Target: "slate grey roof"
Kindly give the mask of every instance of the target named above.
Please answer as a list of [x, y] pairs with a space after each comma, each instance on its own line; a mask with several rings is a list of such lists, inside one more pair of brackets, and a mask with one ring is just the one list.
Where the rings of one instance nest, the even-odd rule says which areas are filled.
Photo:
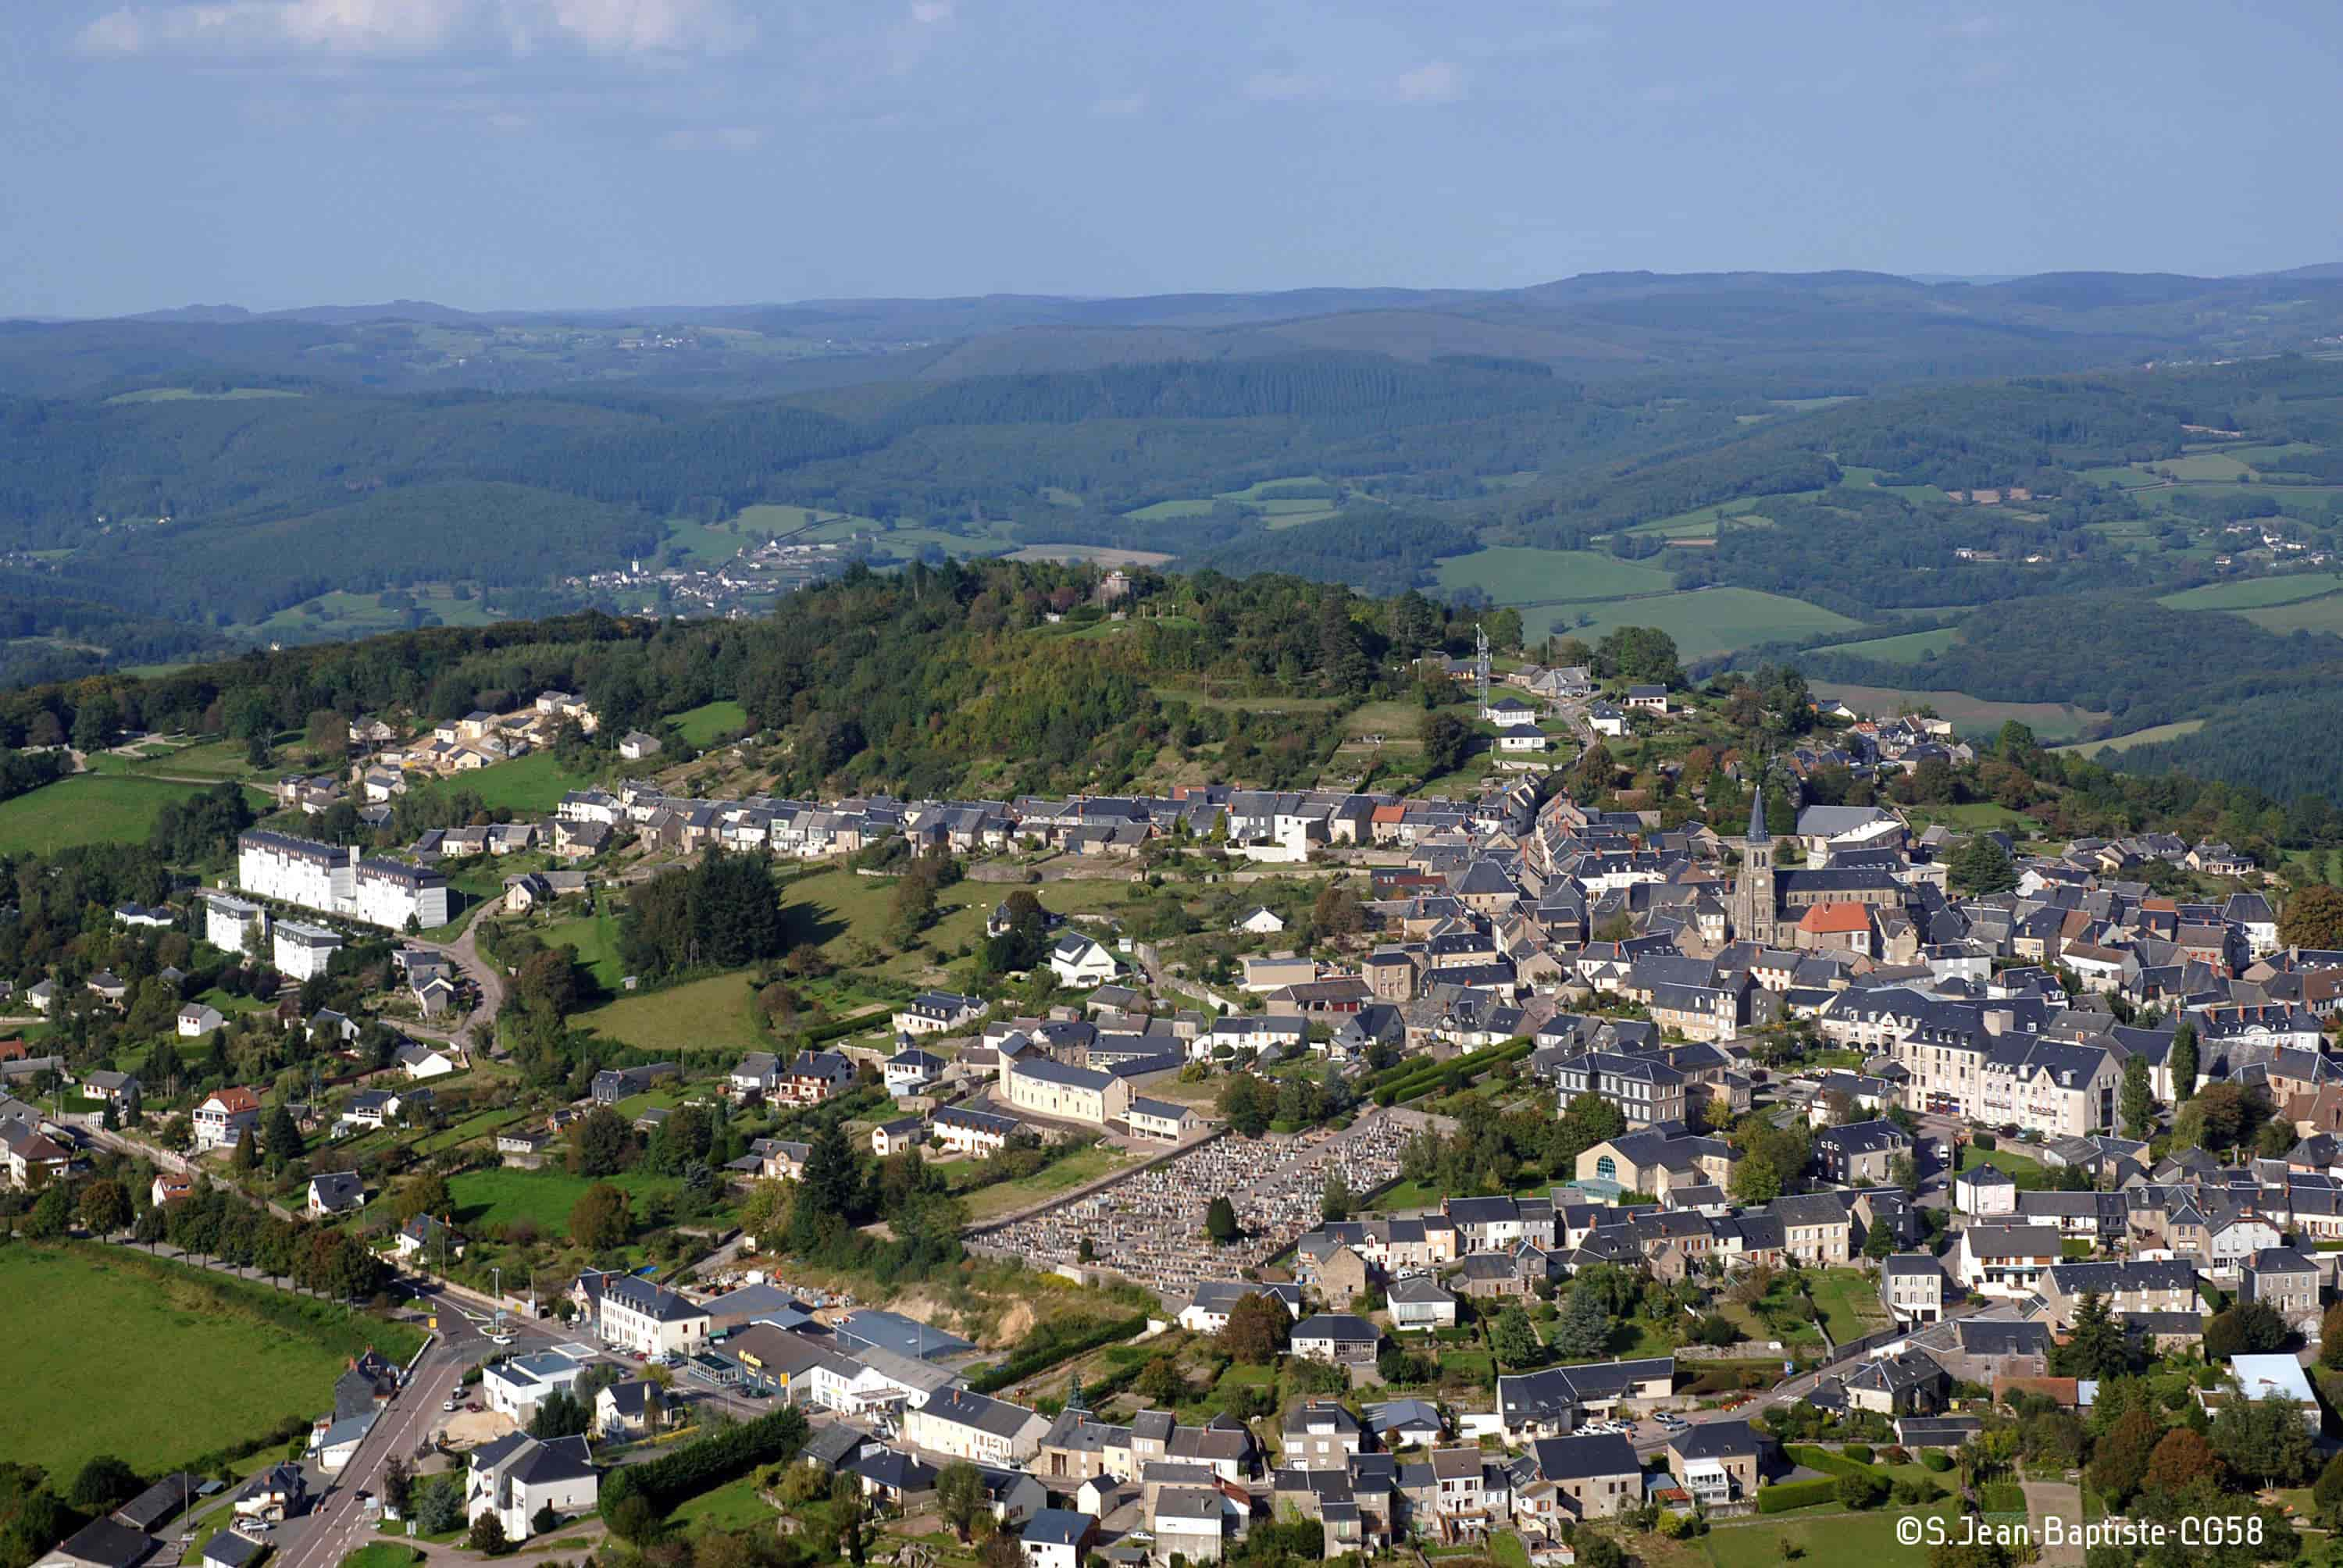
[[1614, 1432], [1535, 1440], [1530, 1445], [1531, 1454], [1540, 1478], [1552, 1482], [1637, 1473], [1641, 1468], [1634, 1449], [1626, 1438]]

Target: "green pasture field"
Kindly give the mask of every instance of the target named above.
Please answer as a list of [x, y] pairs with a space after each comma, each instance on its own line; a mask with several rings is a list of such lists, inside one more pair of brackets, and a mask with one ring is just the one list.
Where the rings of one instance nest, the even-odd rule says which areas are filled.
[[593, 916], [582, 916], [545, 928], [539, 934], [549, 948], [570, 944], [577, 949], [578, 964], [588, 970], [604, 990], [616, 995], [625, 970], [618, 952], [618, 916], [608, 910]]
[[2121, 752], [2137, 747], [2179, 738], [2202, 729], [2205, 719], [2190, 719], [2153, 727], [2103, 739], [2077, 742], [2054, 749], [2087, 757], [2097, 757], [2109, 752]]
[[583, 789], [594, 783], [592, 777], [568, 770], [552, 750], [539, 750], [524, 757], [449, 778], [447, 789], [471, 791], [489, 809], [505, 808], [518, 816], [541, 816], [552, 812], [564, 794]]
[[[376, 594], [331, 591], [278, 611], [249, 628], [253, 634], [275, 638], [315, 640], [321, 637], [352, 638], [400, 629], [405, 624], [405, 610], [382, 608]], [[400, 590], [413, 599], [417, 608], [436, 618], [440, 625], [470, 627], [488, 625], [501, 618], [487, 608], [478, 595], [459, 598], [447, 584], [416, 586]]]
[[575, 1016], [574, 1021], [622, 1043], [659, 1053], [679, 1055], [729, 1050], [761, 1049], [767, 1045], [750, 1014], [753, 997], [748, 970], [735, 970], [688, 981], [660, 990], [628, 995]]
[[189, 387], [156, 387], [118, 394], [106, 399], [110, 406], [171, 401], [201, 400], [246, 400], [266, 398], [297, 398], [305, 395], [294, 390], [257, 387], [233, 387], [218, 392], [200, 392]]
[[1814, 650], [1818, 654], [1828, 653], [1896, 663], [1917, 663], [1926, 655], [1944, 652], [1956, 639], [1957, 628], [1946, 628], [1873, 638], [1862, 641], [1833, 645]]
[[106, 841], [145, 842], [163, 808], [200, 795], [203, 787], [144, 778], [129, 773], [74, 775], [0, 804], [0, 852], [49, 854], [67, 847]]
[[2343, 634], [2343, 594], [2329, 594], [2315, 598], [2242, 611], [2244, 618], [2270, 631], [2283, 634], [2301, 630], [2317, 633]]
[[[1861, 624], [1846, 616], [1795, 599], [1745, 588], [1717, 588], [1616, 601], [1601, 605], [1567, 605], [1539, 608], [1524, 615], [1524, 631], [1533, 643], [1547, 636], [1574, 636], [1592, 641], [1623, 626], [1644, 626], [1666, 631], [1676, 642], [1681, 656], [1688, 659], [1725, 653], [1771, 641], [1794, 639], [1850, 629]], [[1586, 625], [1578, 624], [1581, 613], [1589, 616]]]
[[603, 1178], [577, 1177], [561, 1171], [498, 1168], [461, 1172], [448, 1180], [459, 1229], [482, 1233], [525, 1218], [534, 1221], [543, 1235], [567, 1237], [569, 1214], [581, 1195], [598, 1181], [608, 1181], [638, 1198], [650, 1192], [679, 1191], [681, 1179], [630, 1173]]
[[666, 716], [685, 740], [695, 748], [704, 749], [724, 736], [735, 733], [746, 728], [749, 721], [748, 712], [740, 703], [729, 699], [719, 699], [687, 710]]
[[1600, 551], [1552, 550], [1525, 547], [1498, 547], [1441, 560], [1435, 575], [1439, 588], [1448, 590], [1478, 588], [1500, 604], [1533, 605], [1556, 601], [1597, 601], [1626, 595], [1665, 593], [1674, 588], [1674, 574], [1654, 566], [1622, 560]]
[[1964, 733], [1996, 731], [2013, 717], [2031, 727], [2038, 738], [2047, 741], [2071, 740], [2108, 719], [2110, 715], [2077, 709], [2069, 704], [2013, 702], [1985, 699], [1962, 692], [1873, 687], [1820, 680], [1815, 686], [1819, 695], [1841, 699], [1858, 710], [1885, 717], [1896, 713], [1901, 706], [1929, 707]]
[[[10, 1398], [0, 1402], [0, 1455], [42, 1465], [64, 1485], [90, 1457], [110, 1452], [146, 1474], [263, 1434], [288, 1418], [311, 1416], [332, 1403], [332, 1387], [355, 1343], [344, 1349], [326, 1325], [349, 1323], [353, 1315], [326, 1303], [304, 1303], [319, 1326], [314, 1334], [216, 1306], [188, 1267], [184, 1287], [173, 1264], [160, 1279], [96, 1243], [59, 1249], [20, 1243], [0, 1251], [0, 1299], [8, 1302]], [[92, 1384], [93, 1369], [103, 1366], [102, 1388]], [[250, 1291], [276, 1296], [266, 1285], [251, 1284]]]
[[2156, 602], [2167, 608], [2187, 610], [2247, 610], [2290, 604], [2336, 592], [2343, 587], [2343, 574], [2301, 572], [2213, 583], [2160, 597]]

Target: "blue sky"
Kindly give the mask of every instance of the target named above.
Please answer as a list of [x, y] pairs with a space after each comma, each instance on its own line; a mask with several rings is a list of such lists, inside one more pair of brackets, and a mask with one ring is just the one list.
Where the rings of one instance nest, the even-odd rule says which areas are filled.
[[0, 34], [0, 314], [96, 315], [205, 301], [268, 307], [416, 297], [477, 309], [1024, 292], [1099, 295], [1336, 285], [1510, 286], [1593, 270], [1822, 269], [2001, 274], [2068, 267], [2233, 273], [2343, 258], [2331, 156], [2343, 127], [2343, 8], [2328, 3], [2209, 8], [2150, 0], [2016, 5], [1654, 3], [1310, 4], [1292, 0], [29, 0]]

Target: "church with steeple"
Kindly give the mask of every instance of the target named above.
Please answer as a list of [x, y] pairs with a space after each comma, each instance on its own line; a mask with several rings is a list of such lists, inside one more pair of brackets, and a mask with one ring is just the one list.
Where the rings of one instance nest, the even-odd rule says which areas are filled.
[[1790, 940], [1781, 920], [1773, 841], [1765, 821], [1764, 781], [1761, 775], [1754, 788], [1748, 828], [1742, 843], [1742, 863], [1729, 908], [1735, 938], [1771, 948], [1787, 946]]
[[1800, 940], [1801, 927], [1813, 920], [1810, 930], [1831, 929], [1832, 920], [1847, 918], [1852, 912], [1835, 906], [1868, 906], [1875, 910], [1901, 910], [1910, 892], [1895, 871], [1880, 866], [1798, 866], [1785, 869], [1776, 863], [1777, 849], [1765, 820], [1764, 777], [1761, 772], [1754, 788], [1749, 823], [1741, 843], [1742, 864], [1727, 906], [1735, 939], [1780, 950], [1815, 944]]

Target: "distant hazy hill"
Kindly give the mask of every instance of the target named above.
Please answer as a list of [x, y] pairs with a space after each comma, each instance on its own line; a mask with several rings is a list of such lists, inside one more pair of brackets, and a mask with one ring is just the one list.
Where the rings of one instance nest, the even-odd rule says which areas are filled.
[[1860, 387], [2285, 351], [2343, 331], [2343, 264], [2323, 264], [2237, 279], [2094, 271], [1946, 281], [1867, 272], [1595, 273], [1511, 290], [1322, 289], [1102, 298], [1003, 295], [940, 299], [830, 299], [715, 307], [472, 313], [416, 299], [252, 313], [234, 305], [196, 305], [110, 321], [0, 325], [0, 392], [75, 397], [203, 377], [387, 388], [468, 387], [511, 392], [623, 380], [665, 390], [740, 397], [871, 380], [1054, 372], [1168, 358], [1232, 359], [1319, 347], [1425, 361], [1465, 354], [1535, 359], [1584, 377], [1687, 368], [1854, 379]]

